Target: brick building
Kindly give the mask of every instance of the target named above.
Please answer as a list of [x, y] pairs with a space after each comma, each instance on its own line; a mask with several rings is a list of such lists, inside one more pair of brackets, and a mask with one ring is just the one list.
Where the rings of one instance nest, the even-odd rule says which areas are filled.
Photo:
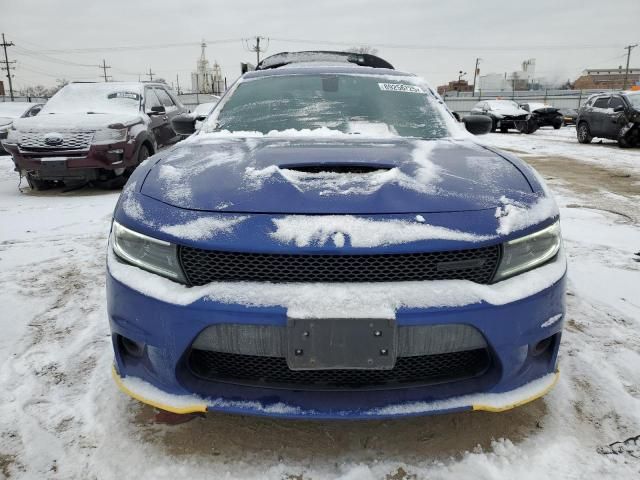
[[[577, 89], [622, 89], [624, 84], [625, 69], [621, 66], [613, 69], [591, 69], [585, 70], [581, 76], [575, 81], [574, 88]], [[627, 81], [627, 87], [638, 84], [640, 84], [640, 68], [630, 68]]]
[[437, 86], [437, 90], [440, 95], [442, 95], [446, 92], [469, 92], [473, 91], [473, 85], [470, 85], [467, 80], [456, 80], [450, 82], [446, 85]]

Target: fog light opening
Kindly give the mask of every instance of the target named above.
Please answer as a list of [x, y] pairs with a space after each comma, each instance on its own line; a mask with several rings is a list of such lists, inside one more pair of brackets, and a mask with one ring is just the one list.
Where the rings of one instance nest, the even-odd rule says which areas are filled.
[[554, 336], [550, 336], [538, 342], [532, 349], [531, 354], [535, 357], [539, 356], [543, 354], [552, 348], [553, 344]]
[[123, 336], [119, 336], [119, 342], [122, 349], [126, 354], [132, 357], [139, 358], [143, 356], [145, 347], [145, 344], [141, 342], [137, 342]]

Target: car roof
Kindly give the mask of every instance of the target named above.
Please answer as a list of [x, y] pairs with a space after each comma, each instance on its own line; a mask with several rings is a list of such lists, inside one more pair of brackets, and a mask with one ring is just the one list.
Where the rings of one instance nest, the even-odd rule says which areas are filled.
[[416, 75], [392, 69], [367, 67], [352, 65], [311, 62], [307, 63], [292, 64], [276, 68], [248, 72], [242, 77], [245, 79], [261, 78], [274, 76], [330, 74], [355, 75], [387, 76], [398, 77], [416, 77]]
[[[118, 87], [137, 86], [135, 87], [146, 86], [160, 86], [170, 88], [167, 84], [161, 82], [139, 81], [140, 82], [132, 81], [110, 81], [106, 83], [109, 85], [113, 85]], [[69, 85], [84, 85], [82, 84], [90, 85], [100, 84], [99, 85], [105, 84], [104, 82], [79, 81], [69, 82]]]

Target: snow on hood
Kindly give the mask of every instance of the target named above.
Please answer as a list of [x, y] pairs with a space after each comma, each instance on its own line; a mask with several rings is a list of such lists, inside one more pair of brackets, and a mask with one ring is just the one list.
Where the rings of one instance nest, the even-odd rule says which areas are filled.
[[10, 124], [15, 120], [12, 118], [4, 117], [0, 117], [0, 126], [5, 126]]
[[507, 101], [489, 101], [490, 110], [501, 115], [509, 116], [513, 116], [526, 115], [530, 113], [519, 107], [515, 102]]
[[497, 233], [503, 235], [507, 235], [516, 231], [522, 230], [550, 218], [558, 217], [559, 213], [558, 207], [552, 196], [546, 196], [538, 199], [535, 203], [528, 205], [503, 197], [500, 200], [503, 205], [497, 208], [495, 215], [499, 222]]
[[93, 130], [106, 128], [110, 125], [115, 124], [121, 124], [128, 126], [143, 121], [143, 115], [139, 114], [124, 113], [110, 114], [91, 114], [79, 113], [57, 114], [40, 114], [38, 116], [17, 119], [13, 122], [16, 129], [25, 131], [40, 130], [50, 131], [54, 129], [59, 131], [82, 130]]
[[318, 214], [416, 213], [492, 209], [501, 206], [500, 198], [504, 196], [524, 202], [534, 192], [526, 177], [513, 162], [472, 142], [448, 139], [438, 140], [423, 140], [395, 137], [373, 140], [324, 129], [318, 137], [316, 132], [302, 132], [302, 138], [281, 131], [276, 136], [198, 135], [155, 158], [160, 157], [144, 180], [141, 191], [146, 196], [177, 207], [191, 210], [245, 213]]
[[488, 240], [493, 237], [464, 232], [443, 227], [420, 223], [413, 223], [397, 220], [387, 220], [375, 221], [350, 215], [318, 216], [295, 215], [272, 220], [277, 229], [269, 235], [273, 238], [284, 243], [293, 243], [299, 247], [305, 247], [311, 245], [324, 245], [331, 238], [336, 247], [344, 246], [346, 235], [349, 239], [351, 247], [374, 247], [426, 240], [482, 241]]

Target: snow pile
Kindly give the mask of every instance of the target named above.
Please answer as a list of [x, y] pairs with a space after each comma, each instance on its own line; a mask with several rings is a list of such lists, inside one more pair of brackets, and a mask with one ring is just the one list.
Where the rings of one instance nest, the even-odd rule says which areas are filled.
[[558, 314], [551, 317], [543, 323], [541, 324], [541, 328], [546, 328], [551, 326], [561, 320], [563, 316], [562, 314]]
[[414, 223], [401, 220], [375, 220], [349, 215], [292, 215], [287, 217], [272, 219], [277, 229], [270, 233], [271, 237], [283, 243], [293, 243], [299, 247], [305, 247], [311, 245], [324, 245], [335, 233], [341, 233], [349, 238], [351, 247], [373, 247], [406, 243], [423, 240], [450, 240], [472, 242], [488, 240], [494, 237], [474, 234], [432, 225], [421, 222]]
[[256, 307], [284, 307], [288, 316], [298, 318], [394, 318], [399, 308], [457, 307], [485, 302], [495, 305], [501, 305], [525, 298], [553, 285], [566, 273], [566, 261], [562, 255], [554, 262], [493, 285], [485, 285], [463, 280], [357, 283], [281, 283], [277, 284], [254, 282], [216, 282], [197, 287], [187, 287], [162, 277], [116, 261], [111, 251], [108, 256], [108, 267], [114, 278], [145, 295], [168, 303], [187, 305], [202, 300]]
[[451, 144], [447, 142], [415, 140], [411, 157], [416, 166], [413, 176], [407, 175], [398, 167], [363, 173], [322, 172], [312, 173], [272, 165], [259, 169], [252, 166], [245, 167], [244, 180], [247, 188], [251, 190], [261, 189], [265, 182], [275, 178], [283, 178], [301, 192], [313, 190], [318, 191], [320, 195], [366, 195], [374, 193], [386, 184], [393, 184], [422, 193], [435, 193], [437, 184], [441, 179], [441, 168], [430, 160], [433, 150], [437, 148], [448, 148]]
[[523, 386], [508, 392], [498, 393], [492, 393], [472, 394], [441, 401], [431, 402], [414, 402], [403, 404], [390, 406], [372, 410], [366, 413], [373, 415], [405, 415], [423, 413], [440, 410], [451, 410], [471, 405], [476, 405], [498, 409], [505, 409], [509, 407], [533, 396], [538, 395], [553, 386], [557, 378], [556, 373], [551, 373], [535, 380]]
[[394, 168], [364, 173], [350, 173], [328, 172], [311, 173], [294, 170], [271, 165], [262, 169], [257, 169], [253, 167], [246, 167], [244, 176], [245, 184], [249, 190], [259, 190], [265, 182], [278, 177], [283, 178], [301, 192], [310, 191], [319, 191], [319, 195], [366, 195], [374, 193], [387, 184], [396, 184], [402, 187], [424, 193], [430, 193], [435, 191], [434, 185], [421, 183], [403, 172], [398, 168]]
[[247, 216], [227, 216], [221, 217], [204, 217], [181, 224], [160, 227], [161, 231], [182, 239], [195, 240], [209, 239], [222, 233], [230, 233], [236, 225], [245, 220]]
[[447, 145], [433, 141], [416, 141], [414, 150], [412, 152], [412, 158], [418, 167], [415, 174], [416, 180], [423, 185], [427, 185], [435, 183], [440, 179], [439, 174], [441, 169], [429, 159], [432, 151], [438, 146]]
[[528, 206], [519, 202], [509, 199], [503, 196], [500, 200], [503, 206], [497, 208], [495, 215], [498, 220], [497, 234], [506, 235], [526, 228], [551, 218], [557, 217], [559, 213], [557, 205], [554, 199], [549, 196], [539, 198], [532, 206]]
[[205, 132], [203, 131], [194, 137], [193, 141], [205, 140], [203, 141], [213, 140], [221, 138], [259, 138], [263, 137], [270, 138], [349, 138], [353, 139], [355, 135], [359, 138], [371, 138], [375, 139], [384, 138], [398, 138], [398, 134], [393, 134], [387, 127], [386, 132], [381, 138], [381, 130], [379, 127], [365, 128], [360, 125], [360, 130], [354, 133], [348, 133], [338, 130], [329, 128], [325, 126], [313, 129], [299, 129], [272, 130], [265, 134], [258, 131], [234, 131], [224, 130], [212, 132]]
[[194, 394], [177, 395], [165, 392], [159, 389], [153, 385], [139, 378], [130, 376], [119, 379], [124, 388], [147, 400], [156, 404], [160, 404], [169, 405], [176, 408], [184, 408], [205, 405], [214, 409], [221, 408], [253, 410], [276, 415], [292, 415], [300, 413], [300, 408], [289, 406], [281, 402], [269, 404], [263, 404], [259, 402], [251, 401], [237, 401], [220, 398], [204, 398]]

